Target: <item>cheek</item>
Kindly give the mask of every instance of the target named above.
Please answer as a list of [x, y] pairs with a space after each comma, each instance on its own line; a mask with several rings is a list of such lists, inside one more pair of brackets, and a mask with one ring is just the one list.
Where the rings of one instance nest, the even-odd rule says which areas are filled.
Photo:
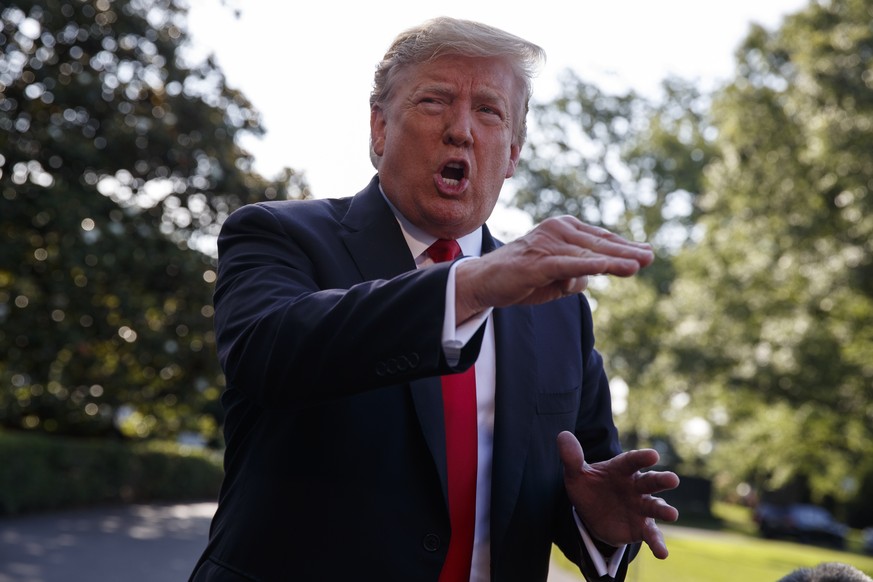
[[487, 155], [487, 167], [483, 167], [483, 177], [490, 182], [501, 182], [510, 177], [514, 174], [517, 163], [517, 159], [507, 152], [507, 148], [503, 146], [492, 148]]

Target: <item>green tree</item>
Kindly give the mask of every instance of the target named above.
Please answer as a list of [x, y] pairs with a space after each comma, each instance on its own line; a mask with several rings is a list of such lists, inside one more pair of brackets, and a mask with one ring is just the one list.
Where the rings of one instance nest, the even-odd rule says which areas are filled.
[[538, 217], [566, 212], [655, 244], [660, 266], [630, 280], [592, 281], [591, 295], [597, 306], [598, 339], [617, 387], [627, 384], [630, 392], [619, 422], [634, 444], [651, 444], [655, 437], [668, 436], [686, 465], [718, 477], [725, 486], [745, 479], [771, 489], [797, 480], [807, 483], [813, 498], [849, 499], [870, 479], [873, 448], [873, 104], [873, 3], [869, 0], [815, 1], [771, 32], [755, 25], [738, 51], [736, 77], [708, 98], [675, 79], [667, 82], [663, 103], [650, 105], [631, 94], [611, 98], [571, 76], [560, 98], [534, 111], [531, 157], [521, 169], [523, 188], [516, 202]]
[[712, 422], [719, 440], [712, 462], [737, 477], [752, 478], [772, 488], [799, 477], [808, 482], [815, 497], [854, 495], [860, 472], [873, 450], [873, 230], [873, 35], [870, 25], [873, 5], [869, 0], [836, 0], [812, 4], [771, 33], [755, 26], [738, 52], [738, 76], [719, 96], [712, 108], [719, 156], [706, 170], [702, 242], [676, 259], [680, 276], [669, 304], [672, 334], [667, 345], [677, 363], [670, 366], [690, 395], [689, 410]]
[[237, 145], [238, 134], [263, 132], [258, 114], [242, 94], [228, 87], [214, 62], [188, 63], [184, 4], [174, 0], [10, 0], [0, 11], [0, 229], [5, 243], [0, 247], [0, 425], [69, 434], [124, 434], [130, 436], [169, 436], [191, 430], [213, 437], [220, 418], [216, 401], [223, 381], [215, 359], [211, 322], [211, 284], [214, 279], [214, 240], [223, 219], [239, 205], [261, 199], [306, 195], [305, 182], [289, 169], [272, 181], [253, 173], [251, 156]]
[[514, 202], [538, 221], [550, 215], [568, 214], [639, 240], [648, 240], [654, 244], [658, 257], [654, 265], [631, 280], [591, 279], [590, 294], [596, 308], [598, 345], [607, 357], [607, 365], [617, 395], [626, 387], [633, 391], [627, 409], [618, 404], [619, 422], [628, 445], [651, 444], [653, 437], [673, 434], [675, 427], [662, 413], [669, 398], [662, 385], [645, 390], [652, 365], [662, 352], [659, 338], [668, 331], [668, 322], [658, 307], [670, 290], [675, 275], [672, 256], [694, 240], [696, 223], [700, 213], [698, 200], [704, 168], [714, 155], [714, 131], [708, 120], [709, 100], [690, 84], [674, 78], [664, 81], [662, 99], [656, 103], [631, 91], [621, 95], [609, 95], [569, 71], [562, 78], [561, 91], [555, 100], [533, 106], [530, 139], [517, 175], [520, 186]]
[[608, 94], [567, 70], [562, 76], [559, 95], [551, 101], [533, 104], [530, 136], [523, 152], [514, 204], [531, 215], [536, 222], [557, 214], [574, 215], [592, 224], [601, 225], [638, 239], [651, 241], [656, 247], [671, 250], [686, 244], [699, 213], [696, 202], [703, 170], [713, 153], [710, 143], [713, 131], [707, 120], [709, 99], [687, 82], [673, 78], [663, 81], [663, 99], [655, 103], [632, 91], [619, 95]]

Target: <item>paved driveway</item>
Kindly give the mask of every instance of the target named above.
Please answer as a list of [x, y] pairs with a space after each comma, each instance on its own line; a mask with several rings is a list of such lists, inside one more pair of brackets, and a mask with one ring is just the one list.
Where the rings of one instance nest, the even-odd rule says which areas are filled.
[[[0, 582], [185, 582], [206, 543], [209, 523], [215, 509], [215, 503], [195, 503], [191, 504], [118, 506], [0, 519]], [[575, 576], [553, 565], [548, 582], [574, 582], [583, 580], [581, 575]]]
[[206, 542], [209, 523], [215, 508], [214, 502], [171, 505], [135, 505], [71, 511], [4, 519], [0, 520], [0, 582], [185, 582]]

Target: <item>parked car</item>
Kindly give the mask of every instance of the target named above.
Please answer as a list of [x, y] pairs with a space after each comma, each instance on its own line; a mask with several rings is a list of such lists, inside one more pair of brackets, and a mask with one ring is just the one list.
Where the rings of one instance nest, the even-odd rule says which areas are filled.
[[837, 521], [830, 512], [823, 508], [814, 505], [804, 504], [787, 504], [783, 505], [760, 503], [756, 509], [755, 516], [761, 535], [767, 538], [775, 538], [792, 539], [803, 543], [822, 544], [840, 548], [845, 547], [845, 541], [848, 527]]

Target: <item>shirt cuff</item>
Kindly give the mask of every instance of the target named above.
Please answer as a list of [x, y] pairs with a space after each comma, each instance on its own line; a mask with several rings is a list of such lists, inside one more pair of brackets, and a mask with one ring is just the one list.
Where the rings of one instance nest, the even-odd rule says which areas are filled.
[[626, 545], [618, 547], [609, 559], [608, 564], [594, 542], [575, 510], [572, 511], [573, 516], [588, 553], [599, 576], [609, 575], [611, 578], [615, 578], [627, 547]]
[[446, 287], [444, 317], [442, 335], [442, 342], [443, 350], [447, 363], [451, 366], [458, 365], [462, 350], [490, 315], [494, 308], [490, 307], [459, 325], [455, 323], [456, 318], [455, 301], [455, 272], [458, 264], [463, 261], [470, 260], [477, 260], [477, 257], [467, 257], [454, 262], [450, 269]]

